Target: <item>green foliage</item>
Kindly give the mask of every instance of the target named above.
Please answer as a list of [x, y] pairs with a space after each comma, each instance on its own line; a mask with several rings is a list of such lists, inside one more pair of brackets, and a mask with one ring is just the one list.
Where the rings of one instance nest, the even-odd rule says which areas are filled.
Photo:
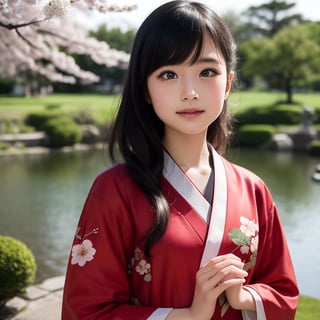
[[314, 123], [316, 123], [320, 124], [320, 106], [319, 104], [319, 108], [315, 108], [314, 113], [315, 111], [314, 116]]
[[5, 151], [9, 149], [10, 149], [10, 144], [7, 142], [0, 141], [0, 151]]
[[82, 137], [82, 131], [80, 126], [75, 123], [72, 119], [66, 116], [61, 115], [50, 119], [45, 123], [43, 129], [47, 135], [49, 139], [49, 147], [57, 147], [70, 146], [75, 144], [81, 141]]
[[92, 125], [96, 124], [96, 122], [91, 111], [89, 110], [82, 110], [72, 115], [73, 120], [77, 123], [83, 125], [92, 124]]
[[33, 112], [28, 115], [25, 120], [26, 125], [33, 127], [37, 130], [39, 131], [43, 131], [44, 127], [48, 120], [49, 120], [61, 115], [61, 111], [54, 109], [53, 110], [49, 109], [50, 110], [44, 110], [36, 112]]
[[257, 124], [248, 124], [240, 127], [238, 131], [238, 135], [237, 138], [240, 145], [248, 146], [253, 147], [259, 146], [263, 144], [268, 142], [276, 132], [276, 131], [275, 127], [270, 125]]
[[250, 124], [267, 124], [274, 125], [283, 124], [290, 125], [299, 124], [301, 121], [301, 114], [302, 110], [301, 106], [295, 105], [296, 106], [281, 104], [283, 105], [275, 105], [267, 108], [265, 107], [254, 107], [237, 114], [236, 118], [239, 125]]
[[320, 140], [313, 140], [312, 142], [311, 140], [309, 147], [308, 146], [309, 153], [313, 155], [320, 156]]
[[303, 22], [303, 17], [299, 14], [291, 14], [291, 10], [295, 5], [295, 3], [288, 3], [285, 1], [270, 1], [272, 2], [262, 4], [258, 6], [253, 6], [249, 7], [245, 13], [249, 17], [250, 21], [248, 25], [252, 30], [251, 32], [259, 35], [270, 37], [272, 36], [280, 30], [291, 25], [298, 23]]
[[271, 38], [254, 38], [242, 44], [240, 52], [245, 58], [243, 65], [243, 72], [246, 77], [251, 76], [260, 76], [267, 80], [270, 86], [280, 88], [285, 90], [287, 94], [286, 102], [292, 103], [292, 98], [293, 88], [305, 86], [315, 80], [314, 75], [320, 72], [319, 62], [320, 50], [320, 43], [314, 40], [314, 33], [310, 31], [312, 24], [305, 24], [285, 28], [278, 32]]
[[97, 31], [93, 31], [92, 30], [91, 35], [100, 41], [104, 41], [107, 42], [110, 47], [115, 49], [124, 51], [128, 53], [132, 50], [131, 49], [135, 35], [136, 31], [133, 29], [124, 32], [120, 28], [116, 28], [108, 29], [106, 25], [100, 25]]
[[20, 133], [30, 133], [35, 132], [35, 128], [34, 127], [22, 124], [20, 127]]
[[0, 305], [17, 295], [24, 293], [26, 288], [34, 282], [36, 270], [36, 264], [34, 256], [28, 247], [20, 241], [14, 238], [6, 236], [0, 236], [0, 284], [1, 282], [0, 291]]

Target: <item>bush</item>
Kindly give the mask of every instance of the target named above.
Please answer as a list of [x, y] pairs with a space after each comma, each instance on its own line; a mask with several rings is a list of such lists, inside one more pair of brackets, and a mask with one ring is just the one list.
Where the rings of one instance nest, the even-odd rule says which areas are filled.
[[320, 156], [320, 140], [313, 140], [309, 145], [308, 149], [310, 154], [318, 156]]
[[8, 300], [25, 292], [26, 288], [34, 282], [36, 270], [36, 263], [32, 253], [25, 244], [18, 240], [8, 236], [0, 236], [0, 284], [1, 282], [0, 291], [0, 306], [4, 304]]
[[289, 125], [298, 124], [301, 122], [301, 118], [302, 108], [296, 105], [275, 105], [277, 106], [265, 107], [256, 107], [248, 109], [243, 112], [236, 115], [237, 122], [241, 125], [248, 124], [268, 124], [272, 125], [283, 124]]
[[26, 117], [25, 123], [27, 126], [31, 126], [35, 128], [35, 129], [39, 131], [43, 131], [44, 126], [48, 120], [52, 119], [56, 117], [61, 116], [61, 111], [60, 111], [53, 109], [52, 110], [48, 110], [31, 113]]
[[252, 146], [252, 147], [261, 145], [271, 140], [271, 139], [276, 132], [276, 130], [273, 126], [269, 125], [259, 125], [247, 124], [249, 125], [244, 125], [239, 128], [237, 136], [239, 144], [241, 145], [248, 146]]
[[320, 124], [320, 107], [316, 108], [315, 107], [314, 121], [315, 122], [313, 123]]
[[7, 142], [0, 141], [0, 151], [8, 151], [6, 150], [10, 149], [11, 145]]
[[300, 106], [294, 105], [277, 105], [277, 106], [270, 109], [269, 120], [270, 118], [269, 124], [281, 124], [292, 125], [301, 123], [301, 118], [302, 110]]
[[80, 126], [75, 123], [72, 119], [66, 116], [58, 116], [60, 117], [55, 117], [47, 121], [44, 125], [43, 129], [47, 135], [49, 140], [49, 147], [57, 147], [70, 146], [75, 144], [81, 141], [82, 137], [82, 131]]

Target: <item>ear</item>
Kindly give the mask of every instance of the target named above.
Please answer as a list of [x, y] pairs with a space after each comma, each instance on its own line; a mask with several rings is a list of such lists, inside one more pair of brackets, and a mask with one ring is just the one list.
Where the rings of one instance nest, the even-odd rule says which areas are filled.
[[225, 101], [228, 97], [232, 86], [232, 82], [234, 78], [234, 71], [230, 71], [227, 77], [227, 80], [225, 94]]

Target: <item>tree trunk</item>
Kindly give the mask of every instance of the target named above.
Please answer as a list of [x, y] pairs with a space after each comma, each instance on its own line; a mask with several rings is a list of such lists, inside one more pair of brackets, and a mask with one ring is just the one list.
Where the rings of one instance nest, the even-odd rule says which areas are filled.
[[286, 103], [289, 104], [293, 104], [293, 91], [291, 78], [290, 77], [286, 79], [285, 83], [286, 99]]

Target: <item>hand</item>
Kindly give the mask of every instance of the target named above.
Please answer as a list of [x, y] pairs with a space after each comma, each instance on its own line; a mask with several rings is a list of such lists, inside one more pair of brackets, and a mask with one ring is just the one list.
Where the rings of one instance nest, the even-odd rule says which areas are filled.
[[214, 313], [217, 299], [222, 292], [231, 287], [240, 287], [245, 281], [245, 277], [247, 276], [247, 272], [242, 269], [244, 265], [238, 257], [232, 254], [228, 254], [213, 258], [196, 273], [196, 285], [192, 304], [190, 308], [182, 309], [175, 309], [170, 312], [166, 319], [169, 320], [177, 319], [190, 320], [207, 320], [211, 319]]
[[242, 284], [238, 285], [235, 285], [226, 289], [226, 294], [228, 302], [233, 309], [242, 310], [248, 310], [255, 311], [256, 307], [254, 299], [250, 293], [249, 291], [245, 290], [242, 286]]
[[234, 286], [237, 287], [241, 287], [245, 280], [244, 278], [247, 276], [247, 272], [242, 269], [244, 265], [238, 257], [232, 254], [228, 254], [213, 258], [196, 273], [196, 285], [193, 302], [190, 311], [192, 315], [196, 315], [194, 319], [211, 319], [212, 316], [215, 310], [216, 301], [220, 294], [227, 289]]

